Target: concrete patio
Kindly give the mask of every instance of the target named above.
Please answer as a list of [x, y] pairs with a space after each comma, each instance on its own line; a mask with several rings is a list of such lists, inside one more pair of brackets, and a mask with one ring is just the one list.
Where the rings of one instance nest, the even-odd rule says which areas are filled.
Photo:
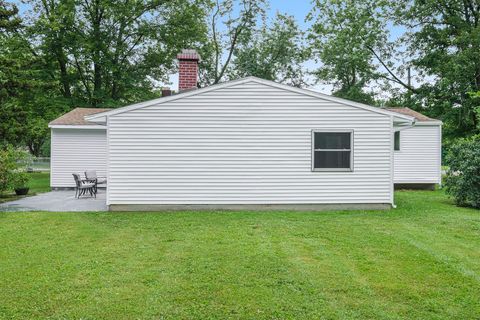
[[84, 196], [79, 199], [75, 199], [75, 191], [71, 190], [53, 191], [32, 196], [13, 201], [0, 204], [0, 211], [49, 211], [56, 212], [101, 211], [107, 211], [105, 189], [99, 189], [96, 198]]

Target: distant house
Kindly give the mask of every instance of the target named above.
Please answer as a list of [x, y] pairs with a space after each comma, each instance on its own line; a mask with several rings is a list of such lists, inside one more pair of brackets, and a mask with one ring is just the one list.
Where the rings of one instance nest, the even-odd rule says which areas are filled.
[[77, 108], [49, 124], [52, 130], [52, 151], [51, 184], [53, 188], [72, 187], [74, 182], [71, 173], [94, 169], [108, 176], [107, 204], [111, 210], [149, 210], [182, 208], [203, 209], [285, 209], [304, 210], [330, 208], [388, 208], [394, 205], [394, 183], [432, 185], [440, 182], [441, 122], [427, 118], [409, 109], [389, 110], [372, 107], [308, 90], [296, 88], [253, 77], [228, 82], [196, 90], [198, 56], [193, 51], [180, 54], [179, 94], [111, 110]]

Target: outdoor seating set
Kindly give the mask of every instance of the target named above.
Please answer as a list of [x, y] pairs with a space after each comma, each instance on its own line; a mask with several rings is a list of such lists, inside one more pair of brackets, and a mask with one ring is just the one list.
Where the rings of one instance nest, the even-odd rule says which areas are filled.
[[75, 197], [78, 198], [83, 195], [86, 195], [87, 193], [96, 198], [96, 196], [98, 189], [98, 185], [107, 183], [106, 177], [102, 177], [98, 176], [95, 170], [89, 170], [84, 172], [86, 178], [82, 178], [77, 172], [72, 174], [74, 178], [76, 186], [75, 191], [76, 189]]

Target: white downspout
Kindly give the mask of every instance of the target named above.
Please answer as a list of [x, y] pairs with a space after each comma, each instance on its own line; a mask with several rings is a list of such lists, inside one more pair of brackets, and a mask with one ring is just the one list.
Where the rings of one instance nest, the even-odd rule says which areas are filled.
[[109, 116], [106, 116], [106, 141], [107, 161], [106, 174], [107, 178], [106, 191], [106, 204], [108, 209], [106, 210], [109, 210], [110, 206], [109, 186], [111, 182], [110, 177], [110, 148], [109, 127], [110, 125]]
[[392, 208], [396, 208], [396, 206], [394, 202], [394, 137], [395, 131], [394, 124], [394, 120], [393, 116], [390, 116], [390, 168], [390, 200], [392, 207]]
[[395, 164], [394, 157], [394, 138], [395, 132], [397, 132], [409, 129], [415, 126], [417, 120], [413, 120], [411, 124], [403, 127], [399, 127], [395, 128], [394, 125], [394, 119], [392, 115], [391, 117], [391, 128], [390, 147], [391, 169], [391, 200], [392, 208], [396, 208], [397, 207], [395, 203], [394, 202], [394, 168]]

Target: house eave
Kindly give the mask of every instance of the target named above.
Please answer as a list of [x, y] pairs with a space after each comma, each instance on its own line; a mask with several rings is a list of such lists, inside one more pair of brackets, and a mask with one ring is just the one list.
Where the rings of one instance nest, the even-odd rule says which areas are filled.
[[416, 125], [419, 126], [439, 126], [443, 125], [443, 122], [438, 120], [433, 120], [435, 121], [420, 121], [416, 122]]
[[51, 124], [47, 126], [52, 129], [79, 129], [98, 130], [106, 130], [106, 126], [102, 125], [94, 124], [96, 125], [59, 125]]

